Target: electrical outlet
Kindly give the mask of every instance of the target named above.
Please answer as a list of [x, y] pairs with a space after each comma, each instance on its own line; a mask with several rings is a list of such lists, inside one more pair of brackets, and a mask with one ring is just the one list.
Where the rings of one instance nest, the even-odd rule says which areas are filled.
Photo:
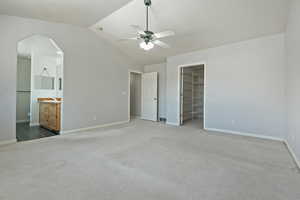
[[291, 140], [294, 141], [295, 141], [295, 135], [291, 135]]
[[93, 119], [94, 121], [97, 120], [97, 116], [94, 116]]

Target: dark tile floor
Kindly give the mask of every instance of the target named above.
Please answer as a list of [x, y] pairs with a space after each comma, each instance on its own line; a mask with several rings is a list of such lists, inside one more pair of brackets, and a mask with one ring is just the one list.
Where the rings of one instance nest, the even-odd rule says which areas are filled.
[[54, 136], [58, 134], [45, 129], [38, 126], [31, 127], [30, 128], [29, 123], [17, 123], [16, 127], [16, 131], [17, 141], [24, 141], [36, 139], [40, 138]]

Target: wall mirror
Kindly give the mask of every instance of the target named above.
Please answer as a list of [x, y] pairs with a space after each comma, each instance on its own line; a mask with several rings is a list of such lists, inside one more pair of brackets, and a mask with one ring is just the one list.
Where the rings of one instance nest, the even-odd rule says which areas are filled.
[[52, 90], [56, 89], [54, 87], [55, 81], [55, 77], [45, 76], [44, 76], [39, 75], [35, 76], [35, 89], [42, 90]]

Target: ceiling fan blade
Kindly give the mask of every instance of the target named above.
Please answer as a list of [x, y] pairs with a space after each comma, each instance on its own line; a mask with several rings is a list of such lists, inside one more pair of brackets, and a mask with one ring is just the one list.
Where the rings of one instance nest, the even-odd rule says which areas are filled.
[[123, 42], [135, 40], [139, 40], [141, 38], [135, 37], [131, 38], [126, 38], [117, 40], [120, 42]]
[[145, 34], [145, 33], [140, 26], [136, 25], [129, 25], [134, 29], [140, 34]]
[[162, 31], [164, 32], [156, 33], [153, 35], [157, 38], [163, 38], [175, 35], [175, 32], [173, 31]]
[[159, 40], [154, 40], [153, 43], [158, 46], [164, 48], [169, 48], [171, 47], [167, 44]]

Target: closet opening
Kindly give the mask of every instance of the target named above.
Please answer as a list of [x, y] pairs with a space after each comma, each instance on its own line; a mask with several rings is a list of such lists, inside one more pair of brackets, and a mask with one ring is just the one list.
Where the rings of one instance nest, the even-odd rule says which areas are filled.
[[130, 82], [129, 91], [129, 119], [131, 120], [135, 119], [139, 119], [141, 118], [142, 102], [142, 73], [138, 72], [134, 72], [133, 71], [129, 72], [129, 84]]
[[192, 126], [200, 129], [204, 129], [204, 107], [205, 85], [205, 67], [202, 63], [202, 65], [180, 67], [180, 125], [185, 126]]

